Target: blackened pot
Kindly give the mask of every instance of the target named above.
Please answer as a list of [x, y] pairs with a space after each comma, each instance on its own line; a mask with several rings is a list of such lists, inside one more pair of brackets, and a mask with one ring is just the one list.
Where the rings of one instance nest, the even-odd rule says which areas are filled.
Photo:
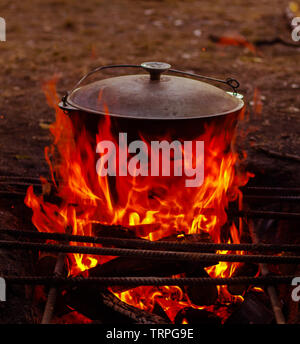
[[[126, 132], [130, 141], [138, 139], [142, 136], [145, 140], [153, 140], [167, 136], [171, 140], [192, 140], [203, 134], [206, 127], [213, 123], [216, 131], [224, 131], [235, 126], [238, 117], [244, 106], [242, 96], [236, 93], [236, 89], [239, 85], [235, 79], [220, 80], [171, 69], [169, 64], [156, 62], [147, 62], [140, 65], [117, 65], [100, 67], [84, 76], [70, 92], [63, 97], [60, 107], [69, 114], [76, 126], [83, 125], [92, 135], [97, 133], [99, 125], [104, 120], [105, 115], [109, 114], [111, 123], [111, 130], [114, 136], [121, 132]], [[124, 67], [142, 68], [150, 74], [129, 75], [104, 79], [79, 87], [79, 86], [87, 77], [96, 72], [104, 69]], [[199, 78], [220, 82], [231, 86], [234, 92], [228, 92], [199, 80]], [[184, 76], [178, 77], [170, 74], [178, 73]], [[163, 73], [168, 71], [168, 75]]]

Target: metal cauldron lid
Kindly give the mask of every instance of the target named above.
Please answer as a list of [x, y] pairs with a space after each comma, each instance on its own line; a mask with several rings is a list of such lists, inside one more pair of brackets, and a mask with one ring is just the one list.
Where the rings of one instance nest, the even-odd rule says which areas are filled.
[[[237, 81], [233, 79], [221, 80], [201, 76], [194, 74], [171, 69], [169, 64], [157, 62], [147, 62], [140, 65], [129, 65], [107, 66], [98, 68], [85, 76], [78, 82], [74, 89], [63, 98], [62, 107], [71, 108], [97, 114], [105, 114], [107, 108], [111, 116], [145, 119], [172, 119], [203, 118], [228, 114], [240, 110], [244, 104], [241, 96], [236, 93], [236, 89], [239, 85]], [[108, 78], [97, 81], [84, 86], [78, 87], [81, 82], [94, 72], [107, 68], [121, 67], [137, 67], [145, 69], [149, 74], [135, 75], [130, 75]], [[234, 92], [230, 93], [209, 84], [205, 82], [199, 81], [199, 77], [211, 80], [225, 83], [232, 87]], [[167, 71], [170, 73], [180, 73], [186, 77], [176, 76], [162, 73]], [[197, 77], [198, 80], [193, 79], [185, 76]]]

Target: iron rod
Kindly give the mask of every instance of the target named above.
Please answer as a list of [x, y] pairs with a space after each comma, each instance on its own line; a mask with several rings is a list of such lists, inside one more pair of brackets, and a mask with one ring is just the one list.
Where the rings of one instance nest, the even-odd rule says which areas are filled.
[[[283, 192], [296, 192], [300, 193], [300, 187], [287, 187], [267, 186], [248, 186], [248, 185], [241, 188], [243, 192], [246, 191], [261, 191], [265, 192], [267, 191], [274, 192], [274, 191], [282, 193]], [[16, 176], [8, 175], [10, 176], [0, 175], [0, 180], [19, 180], [23, 181], [28, 180], [36, 182], [40, 182], [40, 177], [26, 176]]]
[[263, 286], [261, 285], [278, 284], [290, 284], [294, 276], [292, 275], [273, 276], [269, 275], [270, 276], [250, 277], [238, 277], [222, 278], [200, 277], [175, 278], [167, 277], [85, 277], [66, 277], [44, 276], [3, 276], [8, 284], [45, 285], [88, 285], [88, 284], [108, 286], [131, 286], [131, 287], [143, 285], [154, 285], [158, 286], [171, 285], [179, 286], [192, 285], [237, 285], [242, 284]]
[[246, 186], [241, 188], [243, 192], [252, 191], [258, 192], [256, 191], [270, 192], [277, 192], [281, 194], [283, 192], [300, 193], [300, 187], [281, 187], [263, 186]]
[[118, 256], [135, 257], [143, 259], [153, 259], [173, 261], [207, 262], [211, 262], [214, 264], [221, 261], [232, 262], [251, 262], [255, 263], [286, 264], [296, 264], [300, 263], [300, 256], [281, 256], [259, 255], [248, 255], [226, 254], [203, 253], [187, 252], [165, 251], [118, 248], [96, 247], [61, 245], [44, 244], [30, 242], [12, 241], [0, 240], [0, 247], [5, 248], [53, 252], [76, 253], [95, 255], [103, 255]]
[[[277, 211], [262, 211], [252, 210], [242, 211], [244, 210], [238, 211], [233, 211], [231, 210], [227, 212], [228, 216], [228, 217], [255, 218], [269, 218], [281, 220], [300, 220], [300, 213], [279, 212]], [[3, 192], [1, 189], [0, 194], [1, 195], [14, 197], [19, 196], [25, 196], [26, 194], [25, 192], [15, 191], [4, 190]], [[212, 212], [210, 215], [214, 215]], [[295, 198], [292, 199], [295, 200]]]
[[[245, 193], [243, 196], [244, 200], [270, 200], [275, 202], [277, 201], [296, 202], [300, 201], [300, 195], [293, 194], [285, 195], [268, 195], [260, 194], [262, 195], [253, 194], [249, 194]], [[26, 187], [33, 186], [37, 188], [42, 188], [42, 185], [37, 183], [15, 182], [14, 183], [7, 181], [1, 181], [0, 179], [0, 185], [17, 186], [23, 187], [24, 186]], [[1, 194], [5, 194], [9, 195], [11, 193], [15, 195], [25, 196], [27, 192], [18, 190], [19, 191], [13, 190], [1, 190]]]
[[256, 218], [266, 218], [286, 220], [300, 220], [300, 213], [279, 212], [275, 211], [252, 210], [243, 210], [241, 211], [232, 211], [228, 212], [228, 215], [239, 217]]
[[[16, 237], [23, 237], [40, 239], [62, 241], [104, 244], [113, 245], [121, 247], [152, 249], [164, 249], [188, 251], [212, 251], [219, 250], [242, 251], [262, 251], [281, 252], [285, 251], [296, 252], [300, 252], [300, 245], [292, 244], [254, 244], [250, 243], [234, 244], [223, 243], [189, 242], [152, 241], [137, 239], [133, 239], [99, 236], [96, 237], [92, 236], [73, 235], [64, 233], [53, 233], [33, 231], [28, 231], [5, 229], [0, 228], [0, 234], [7, 234]], [[109, 225], [106, 229], [110, 229]]]
[[[273, 311], [275, 318], [277, 324], [285, 324], [285, 320], [284, 316], [282, 312], [280, 301], [277, 294], [275, 287], [272, 285], [268, 285], [267, 288], [267, 292], [269, 296]], [[250, 223], [249, 228], [251, 237], [252, 237], [253, 242], [257, 244], [259, 241], [259, 239], [254, 226], [253, 223]], [[260, 263], [259, 265], [262, 276], [263, 277], [267, 277], [270, 273], [269, 269], [265, 263]]]
[[258, 195], [244, 194], [243, 197], [244, 200], [263, 200], [263, 201], [267, 200], [276, 202], [279, 201], [283, 201], [296, 202], [300, 201], [300, 196], [298, 195]]
[[[58, 290], [57, 291], [57, 286], [52, 286], [49, 291], [42, 319], [41, 324], [50, 324], [52, 319], [56, 302]], [[55, 267], [54, 272], [54, 276], [61, 277], [63, 272], [64, 266], [64, 262], [65, 254], [61, 253], [58, 256]]]

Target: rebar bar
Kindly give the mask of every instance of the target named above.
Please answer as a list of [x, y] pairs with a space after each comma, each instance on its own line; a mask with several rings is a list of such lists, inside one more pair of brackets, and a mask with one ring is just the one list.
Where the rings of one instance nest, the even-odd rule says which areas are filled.
[[[262, 195], [248, 194], [244, 194], [244, 200], [265, 200], [277, 202], [277, 201], [294, 202], [299, 202], [300, 200], [300, 195]], [[24, 196], [26, 195], [26, 191], [19, 191], [22, 189], [17, 187], [18, 191], [14, 190], [2, 190], [0, 191], [0, 195]], [[25, 187], [33, 186], [36, 188], [41, 189], [43, 185], [35, 183], [15, 182], [17, 183], [13, 183], [14, 186], [27, 186]], [[11, 186], [12, 182], [2, 181], [0, 179], [0, 185], [4, 185]], [[248, 217], [250, 214], [249, 212]]]
[[[268, 285], [267, 288], [267, 292], [269, 296], [273, 311], [275, 318], [277, 324], [285, 324], [285, 320], [284, 316], [282, 312], [280, 301], [277, 294], [276, 290], [273, 285]], [[251, 222], [249, 226], [250, 234], [254, 243], [258, 243], [259, 241], [258, 235], [257, 235], [255, 227]], [[269, 270], [266, 264], [264, 263], [260, 263], [259, 265], [262, 276], [262, 277], [266, 277], [270, 274]]]
[[256, 285], [260, 286], [264, 285], [285, 284], [290, 284], [294, 276], [292, 275], [273, 276], [269, 275], [270, 276], [250, 277], [213, 278], [209, 277], [190, 277], [182, 278], [160, 277], [79, 277], [72, 277], [40, 276], [3, 276], [7, 283], [7, 284], [38, 285], [86, 285], [90, 284], [94, 285], [111, 286], [129, 286], [131, 287], [145, 285], [161, 286], [170, 285], [179, 286], [192, 285], [196, 286], [199, 285], [203, 286], [208, 285], [237, 285], [241, 284], [250, 285]]
[[[269, 218], [281, 220], [293, 220], [297, 221], [300, 220], [300, 213], [279, 212], [277, 211], [265, 211], [249, 210], [245, 211], [243, 210], [239, 211], [229, 210], [227, 214], [229, 218], [236, 217], [245, 218]], [[0, 190], [0, 195], [14, 197], [23, 197], [27, 194], [25, 192], [6, 190]], [[283, 195], [282, 198], [279, 198], [278, 201], [285, 199], [291, 201], [298, 201], [298, 196], [292, 196], [283, 198]], [[210, 215], [215, 215], [210, 208]], [[203, 209], [204, 212], [207, 209]]]
[[10, 198], [19, 197], [24, 197], [26, 194], [22, 192], [16, 191], [12, 191], [6, 190], [4, 191], [0, 190], [0, 195], [3, 196], [9, 196]]
[[139, 249], [114, 248], [100, 247], [73, 246], [69, 245], [57, 245], [36, 243], [30, 242], [10, 241], [0, 240], [0, 247], [5, 248], [53, 252], [76, 253], [95, 255], [123, 256], [130, 257], [134, 257], [144, 259], [150, 259], [178, 261], [201, 262], [210, 262], [214, 264], [221, 261], [228, 262], [249, 262], [256, 263], [285, 264], [296, 264], [300, 263], [300, 256], [280, 256], [258, 255], [219, 254], [209, 253], [182, 252], [168, 251], [145, 250]]
[[256, 192], [261, 191], [265, 193], [266, 192], [277, 192], [281, 194], [284, 192], [293, 193], [300, 193], [300, 187], [281, 187], [263, 186], [246, 186], [242, 188], [241, 188], [243, 192], [246, 191], [254, 191]]
[[12, 181], [2, 180], [0, 178], [0, 185], [18, 186], [24, 186], [28, 187], [29, 186], [33, 186], [41, 188], [42, 186], [42, 184], [40, 183], [34, 183], [22, 181], [18, 181], [10, 182]]
[[251, 218], [266, 218], [284, 220], [300, 220], [300, 213], [279, 212], [275, 211], [254, 210], [242, 210], [240, 211], [232, 211], [228, 212], [228, 216], [244, 217]]
[[[132, 239], [100, 236], [94, 237], [88, 236], [74, 235], [63, 233], [53, 233], [33, 231], [13, 230], [0, 228], [0, 234], [7, 234], [16, 237], [22, 237], [39, 239], [61, 241], [66, 241], [88, 243], [112, 245], [120, 247], [138, 248], [145, 249], [164, 249], [199, 252], [209, 251], [224, 250], [236, 251], [279, 252], [287, 251], [292, 252], [300, 252], [300, 245], [292, 244], [259, 244], [245, 243], [239, 244], [217, 243], [195, 242], [182, 242], [158, 241], [152, 241], [137, 239]], [[107, 230], [112, 227], [107, 226]], [[187, 234], [187, 240], [189, 237]]]
[[23, 176], [10, 176], [12, 175], [8, 176], [2, 175], [0, 176], [0, 180], [17, 180], [17, 181], [19, 180], [23, 181], [25, 180], [35, 182], [41, 182], [40, 177]]
[[[55, 306], [56, 302], [57, 296], [58, 291], [56, 286], [52, 286], [49, 291], [42, 319], [41, 324], [50, 324], [52, 319]], [[63, 272], [64, 266], [64, 262], [65, 254], [61, 253], [58, 256], [55, 267], [54, 272], [54, 276], [59, 277], [61, 277]]]
[[[242, 190], [269, 191], [276, 191], [280, 192], [285, 191], [295, 191], [300, 192], [300, 187], [287, 187], [267, 186], [251, 186], [247, 185], [243, 187], [242, 186]], [[40, 177], [28, 176], [0, 175], [0, 180], [28, 180], [33, 181], [40, 182]]]
[[249, 200], [266, 201], [266, 200], [270, 201], [279, 202], [277, 201], [294, 202], [299, 202], [300, 200], [300, 196], [298, 195], [257, 195], [245, 194], [244, 196], [243, 194], [243, 199], [249, 201]]

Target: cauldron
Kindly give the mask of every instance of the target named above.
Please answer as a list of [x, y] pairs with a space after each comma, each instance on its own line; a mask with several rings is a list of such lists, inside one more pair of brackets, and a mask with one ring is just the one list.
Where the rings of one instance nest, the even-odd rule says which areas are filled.
[[[96, 133], [100, 124], [108, 110], [111, 122], [111, 130], [116, 135], [120, 132], [126, 132], [130, 141], [142, 137], [147, 140], [152, 140], [167, 136], [172, 140], [193, 140], [204, 132], [206, 126], [213, 122], [217, 131], [224, 131], [235, 126], [238, 116], [244, 106], [243, 97], [235, 92], [240, 83], [233, 79], [221, 80], [172, 69], [169, 64], [158, 62], [146, 62], [139, 65], [115, 65], [99, 67], [85, 75], [76, 85], [73, 89], [64, 96], [59, 106], [77, 122], [80, 118], [80, 125], [84, 125], [90, 133]], [[135, 68], [147, 70], [148, 74], [129, 75], [102, 79], [83, 86], [80, 86], [85, 79], [96, 72], [110, 68]], [[228, 92], [198, 79], [204, 79], [229, 85], [233, 92]], [[182, 76], [175, 76], [169, 74], [179, 74]]]

